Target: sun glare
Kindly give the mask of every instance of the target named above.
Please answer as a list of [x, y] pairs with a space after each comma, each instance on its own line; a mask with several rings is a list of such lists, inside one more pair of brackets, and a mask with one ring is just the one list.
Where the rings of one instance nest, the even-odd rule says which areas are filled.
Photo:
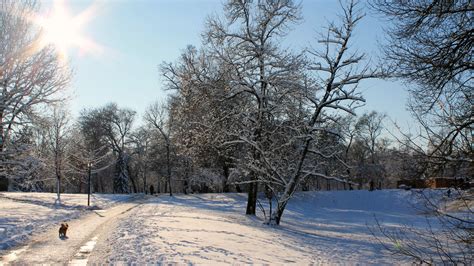
[[40, 15], [38, 14], [34, 19], [35, 23], [41, 28], [41, 36], [40, 38], [41, 46], [54, 45], [56, 48], [59, 56], [64, 59], [71, 50], [78, 49], [80, 54], [95, 53], [100, 52], [101, 47], [92, 40], [86, 37], [83, 31], [86, 24], [92, 19], [95, 14], [96, 9], [96, 5], [92, 5], [80, 13], [76, 15], [70, 13], [66, 6], [65, 1], [59, 0], [54, 1], [52, 9], [48, 12]]

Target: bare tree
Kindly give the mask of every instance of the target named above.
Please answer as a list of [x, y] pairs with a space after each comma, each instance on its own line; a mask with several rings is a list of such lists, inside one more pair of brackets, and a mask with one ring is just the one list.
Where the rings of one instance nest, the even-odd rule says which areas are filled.
[[61, 179], [63, 178], [66, 165], [67, 153], [67, 147], [69, 143], [70, 137], [70, 128], [69, 119], [70, 119], [69, 115], [63, 106], [55, 106], [52, 111], [52, 115], [50, 119], [49, 118], [46, 134], [47, 132], [48, 144], [48, 150], [52, 153], [53, 165], [56, 178], [57, 202], [59, 204], [61, 203], [60, 199], [61, 187]]
[[383, 126], [383, 121], [386, 115], [373, 111], [369, 113], [364, 113], [359, 119], [356, 124], [357, 136], [362, 142], [366, 147], [369, 152], [370, 156], [371, 163], [375, 163], [377, 142], [382, 132]]
[[172, 122], [171, 117], [167, 117], [167, 109], [165, 105], [158, 102], [155, 102], [149, 106], [145, 113], [144, 120], [152, 127], [157, 130], [165, 142], [166, 154], [167, 176], [167, 180], [170, 196], [172, 196], [172, 178], [171, 174], [172, 172], [171, 153], [172, 145], [170, 135]]
[[70, 78], [70, 72], [65, 65], [61, 64], [56, 56], [54, 48], [50, 46], [42, 47], [40, 43], [40, 34], [27, 17], [39, 9], [36, 1], [21, 1], [1, 0], [0, 5], [0, 144], [1, 166], [2, 170], [15, 160], [8, 160], [7, 157], [15, 153], [15, 144], [10, 140], [14, 131], [20, 132], [18, 129], [34, 120], [38, 107], [58, 101], [61, 97], [60, 92], [68, 85]]
[[[227, 141], [235, 139], [235, 134], [240, 129], [239, 117], [247, 107], [247, 100], [242, 95], [229, 98], [231, 89], [229, 84], [231, 79], [230, 69], [226, 67], [224, 63], [214, 58], [209, 51], [201, 50], [188, 46], [177, 62], [162, 65], [162, 73], [167, 83], [167, 88], [175, 93], [168, 101], [170, 115], [173, 117], [173, 140], [175, 149], [181, 163], [181, 169], [183, 173], [185, 192], [193, 184], [199, 183], [196, 177], [203, 177], [203, 172], [210, 173], [212, 168], [215, 175], [221, 173], [223, 190], [228, 193], [231, 185], [229, 181], [230, 168], [234, 166], [236, 161], [235, 154], [240, 147], [238, 145], [226, 146], [221, 144]], [[194, 181], [188, 180], [192, 176]], [[206, 186], [197, 186], [204, 189]], [[206, 169], [201, 172], [201, 167]]]
[[382, 131], [384, 128], [383, 122], [386, 116], [387, 115], [373, 111], [368, 113], [364, 113], [356, 122], [355, 127], [356, 132], [350, 155], [351, 155], [353, 162], [352, 162], [356, 168], [353, 174], [355, 175], [360, 184], [370, 181], [371, 184], [376, 185], [381, 189], [383, 178], [385, 175], [385, 170], [381, 161], [382, 157], [382, 149], [386, 148], [385, 141], [386, 139], [381, 137]]
[[48, 162], [47, 158], [48, 154], [45, 138], [39, 141], [38, 136], [39, 132], [43, 137], [44, 130], [39, 131], [36, 127], [29, 125], [25, 125], [11, 135], [11, 142], [16, 144], [9, 147], [10, 150], [8, 156], [5, 157], [7, 161], [6, 167], [3, 169], [8, 177], [13, 190], [28, 191], [33, 191], [40, 192], [44, 190], [45, 184], [49, 178], [45, 177], [45, 173], [49, 175], [51, 170], [48, 166]]
[[363, 17], [357, 10], [357, 3], [352, 1], [347, 6], [343, 6], [342, 25], [330, 24], [327, 33], [318, 42], [323, 45], [322, 50], [311, 49], [307, 52], [315, 58], [309, 69], [310, 73], [314, 73], [313, 78], [305, 82], [304, 95], [311, 114], [301, 129], [300, 142], [294, 165], [290, 165], [293, 173], [286, 180], [284, 175], [276, 175], [284, 186], [283, 192], [279, 195], [276, 210], [271, 214], [270, 223], [279, 224], [285, 208], [300, 182], [310, 175], [328, 177], [323, 173], [319, 172], [316, 164], [308, 162], [309, 155], [314, 154], [323, 158], [333, 157], [337, 159], [336, 154], [327, 153], [320, 149], [313, 149], [313, 145], [317, 137], [317, 132], [326, 131], [331, 134], [331, 129], [325, 126], [327, 122], [335, 119], [335, 111], [339, 111], [354, 114], [354, 108], [364, 100], [357, 89], [360, 82], [367, 79], [385, 77], [377, 68], [370, 68], [370, 62], [363, 64], [365, 55], [349, 52], [349, 43], [356, 25]]
[[131, 181], [134, 193], [138, 190], [134, 179], [130, 174], [128, 164], [130, 156], [127, 150], [127, 146], [131, 132], [135, 114], [135, 111], [124, 108], [120, 108], [115, 104], [111, 103], [102, 108], [85, 111], [81, 114], [80, 121], [81, 126], [84, 133], [91, 136], [96, 135], [97, 140], [106, 143], [113, 151], [117, 155], [114, 183], [114, 192], [121, 193], [128, 193], [129, 191], [128, 182]]
[[142, 175], [143, 190], [146, 195], [148, 190], [147, 185], [147, 181], [148, 169], [150, 165], [150, 151], [152, 143], [151, 141], [152, 136], [151, 131], [148, 127], [142, 126], [134, 132], [131, 136], [131, 143], [133, 146], [133, 154], [136, 155], [136, 160], [137, 176]]
[[[83, 184], [88, 184], [85, 187], [87, 191], [93, 192], [92, 187], [92, 182], [88, 181], [89, 175], [96, 177], [102, 172], [108, 169], [116, 163], [113, 159], [111, 150], [107, 144], [105, 144], [98, 146], [91, 145], [91, 140], [87, 138], [79, 128], [75, 128], [72, 132], [69, 147], [68, 145], [67, 170], [67, 174], [72, 177], [76, 177], [76, 180], [79, 186], [78, 192], [82, 192]], [[68, 178], [67, 181], [69, 181], [73, 178]]]
[[474, 9], [471, 0], [453, 1], [442, 1], [438, 0], [428, 1], [419, 0], [407, 2], [387, 0], [374, 0], [372, 7], [389, 18], [392, 23], [388, 31], [388, 44], [384, 47], [388, 61], [393, 63], [397, 75], [411, 82], [409, 107], [414, 117], [420, 124], [422, 128], [417, 140], [412, 141], [413, 146], [431, 146], [430, 150], [417, 148], [417, 152], [425, 154], [433, 164], [440, 166], [458, 161], [460, 164], [473, 163], [473, 152], [472, 139], [474, 118], [472, 109], [473, 103], [473, 85], [472, 74], [473, 68], [472, 53], [474, 42], [472, 17], [474, 13]]
[[286, 35], [291, 25], [300, 21], [300, 7], [289, 0], [267, 1], [246, 1], [230, 0], [224, 6], [225, 16], [224, 21], [218, 18], [209, 18], [207, 24], [208, 29], [204, 37], [213, 54], [224, 63], [232, 75], [229, 80], [231, 89], [226, 97], [228, 99], [243, 95], [248, 99], [247, 120], [240, 119], [243, 123], [244, 132], [235, 132], [235, 137], [240, 138], [237, 143], [249, 145], [251, 154], [250, 158], [246, 158], [242, 163], [248, 170], [250, 180], [248, 194], [247, 214], [255, 215], [258, 186], [258, 180], [263, 178], [258, 170], [262, 167], [263, 161], [261, 149], [268, 140], [265, 133], [271, 123], [272, 113], [293, 86], [284, 86], [293, 82], [298, 71], [296, 71], [301, 62], [299, 58], [282, 50], [279, 45], [282, 36]]
[[356, 137], [358, 131], [356, 127], [356, 117], [351, 114], [347, 114], [341, 118], [339, 124], [341, 125], [341, 129], [340, 129], [343, 140], [345, 144], [345, 150], [341, 158], [343, 163], [346, 167], [346, 177], [351, 179], [351, 172], [352, 166], [350, 166], [350, 162], [351, 158], [350, 153]]

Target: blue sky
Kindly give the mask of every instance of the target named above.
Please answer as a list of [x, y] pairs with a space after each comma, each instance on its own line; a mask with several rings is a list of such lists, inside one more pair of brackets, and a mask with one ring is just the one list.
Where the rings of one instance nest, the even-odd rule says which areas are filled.
[[[211, 14], [219, 14], [222, 9], [222, 0], [122, 0], [102, 1], [80, 0], [64, 0], [72, 13], [78, 13], [97, 1], [100, 7], [97, 13], [85, 27], [84, 33], [105, 48], [103, 53], [96, 55], [80, 55], [77, 51], [69, 50], [69, 59], [74, 71], [74, 77], [71, 86], [73, 97], [70, 104], [73, 115], [77, 115], [81, 109], [101, 106], [110, 102], [115, 102], [120, 106], [134, 109], [140, 117], [147, 105], [156, 100], [163, 100], [165, 96], [164, 88], [157, 67], [164, 61], [170, 62], [176, 60], [184, 48], [189, 44], [199, 46], [201, 42], [200, 35], [203, 30], [206, 17]], [[340, 8], [337, 0], [302, 0], [302, 8], [304, 21], [293, 29], [282, 44], [296, 51], [312, 44], [316, 46], [315, 37], [327, 25], [327, 21], [335, 20]], [[407, 95], [406, 90], [401, 82], [372, 81], [362, 84], [361, 89], [367, 101], [366, 106], [358, 112], [365, 110], [375, 110], [386, 113], [405, 128], [410, 119], [405, 107]], [[362, 5], [363, 11], [367, 14], [356, 31], [353, 47], [376, 59], [378, 52], [377, 43], [383, 39], [383, 29], [387, 24]], [[51, 5], [51, 1], [44, 1], [43, 9], [48, 9]]]

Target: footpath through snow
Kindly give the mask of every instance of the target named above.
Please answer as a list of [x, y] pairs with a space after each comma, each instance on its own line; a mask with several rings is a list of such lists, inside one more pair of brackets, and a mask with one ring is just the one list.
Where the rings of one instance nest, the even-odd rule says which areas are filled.
[[[2, 203], [0, 207], [0, 226], [4, 226], [8, 229], [0, 241], [6, 247], [15, 246], [9, 250], [2, 249], [2, 255], [0, 259], [0, 265], [9, 263], [30, 265], [35, 264], [48, 264], [65, 263], [74, 259], [77, 252], [81, 246], [103, 230], [100, 227], [136, 206], [137, 196], [121, 195], [94, 195], [94, 211], [87, 210], [84, 203], [84, 195], [76, 195], [70, 194], [64, 196], [65, 200], [62, 207], [58, 207], [49, 201], [52, 194], [48, 193], [2, 193]], [[59, 222], [67, 221], [70, 227], [67, 233], [68, 239], [58, 239]], [[26, 243], [26, 245], [20, 246], [15, 245]]]
[[[51, 228], [56, 228], [61, 222], [75, 219], [90, 212], [87, 206], [87, 195], [83, 194], [62, 194], [61, 206], [55, 205], [56, 193], [34, 193], [12, 192], [2, 192], [0, 195], [0, 255], [4, 254], [6, 249], [24, 243], [30, 238], [32, 234], [46, 231]], [[91, 198], [91, 206], [95, 209], [107, 209], [117, 204], [131, 199], [131, 195], [94, 194]]]

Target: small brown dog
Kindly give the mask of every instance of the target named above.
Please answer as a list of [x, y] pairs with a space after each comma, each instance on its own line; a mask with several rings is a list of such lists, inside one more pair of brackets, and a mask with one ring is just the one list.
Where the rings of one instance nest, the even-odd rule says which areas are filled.
[[66, 233], [68, 228], [68, 224], [66, 223], [61, 223], [61, 225], [59, 229], [59, 236], [60, 238], [64, 238], [66, 237]]

